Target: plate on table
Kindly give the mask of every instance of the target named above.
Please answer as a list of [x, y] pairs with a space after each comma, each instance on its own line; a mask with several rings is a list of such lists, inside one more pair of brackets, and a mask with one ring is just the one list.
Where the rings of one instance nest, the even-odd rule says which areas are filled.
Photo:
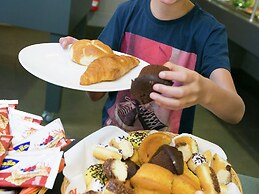
[[[19, 53], [18, 58], [22, 66], [29, 72], [35, 76], [47, 82], [60, 86], [72, 89], [87, 91], [100, 92], [119, 91], [123, 90], [130, 89], [131, 85], [131, 81], [135, 79], [139, 74], [139, 73], [144, 66], [148, 65], [148, 63], [140, 59], [140, 64], [118, 80], [112, 81], [103, 82], [86, 86], [80, 85], [80, 77], [85, 71], [87, 67], [77, 64], [72, 61], [69, 48], [65, 49], [62, 48], [59, 43], [42, 43], [38, 44], [31, 45], [22, 49]], [[120, 52], [114, 51], [117, 55], [127, 55]]]

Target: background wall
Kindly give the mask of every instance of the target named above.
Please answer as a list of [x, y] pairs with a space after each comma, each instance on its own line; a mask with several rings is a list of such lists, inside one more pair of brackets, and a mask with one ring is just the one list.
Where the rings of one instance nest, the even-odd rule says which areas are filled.
[[99, 7], [98, 11], [94, 12], [90, 12], [88, 16], [88, 25], [91, 26], [96, 26], [101, 27], [105, 26], [113, 14], [119, 4], [126, 1], [127, 0], [100, 0]]

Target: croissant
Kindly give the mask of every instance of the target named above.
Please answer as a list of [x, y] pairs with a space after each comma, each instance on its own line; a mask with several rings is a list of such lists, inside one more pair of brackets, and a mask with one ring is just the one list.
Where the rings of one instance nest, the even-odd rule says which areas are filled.
[[106, 56], [95, 59], [94, 61], [90, 63], [87, 69], [83, 74], [80, 79], [80, 84], [83, 85], [88, 85], [105, 81], [111, 81], [116, 80], [124, 75], [139, 64], [140, 61], [136, 58], [131, 56], [113, 54], [113, 55]]

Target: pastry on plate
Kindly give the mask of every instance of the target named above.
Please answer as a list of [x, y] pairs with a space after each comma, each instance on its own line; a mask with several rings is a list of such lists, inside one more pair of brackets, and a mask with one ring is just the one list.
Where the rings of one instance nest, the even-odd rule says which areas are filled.
[[92, 61], [100, 57], [102, 57], [108, 55], [113, 54], [113, 51], [109, 46], [98, 40], [94, 40], [83, 39], [79, 40], [73, 44], [72, 45], [70, 49], [71, 53], [71, 57], [72, 61], [78, 64], [85, 66], [89, 65]]
[[105, 81], [112, 81], [116, 80], [120, 78], [130, 71], [132, 69], [138, 65], [140, 61], [136, 58], [132, 56], [122, 55], [118, 55], [114, 54], [95, 59], [94, 61], [90, 63], [86, 70], [81, 77], [80, 82], [81, 85], [88, 85], [98, 83]]

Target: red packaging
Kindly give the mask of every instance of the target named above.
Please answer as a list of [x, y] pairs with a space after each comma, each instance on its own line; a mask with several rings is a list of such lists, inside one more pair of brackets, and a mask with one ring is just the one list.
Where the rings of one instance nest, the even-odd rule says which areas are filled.
[[9, 148], [11, 144], [11, 139], [12, 141], [13, 136], [7, 135], [0, 135], [0, 167], [1, 167], [3, 159], [4, 159]]
[[0, 105], [0, 135], [10, 135], [10, 128], [8, 116], [8, 105]]

